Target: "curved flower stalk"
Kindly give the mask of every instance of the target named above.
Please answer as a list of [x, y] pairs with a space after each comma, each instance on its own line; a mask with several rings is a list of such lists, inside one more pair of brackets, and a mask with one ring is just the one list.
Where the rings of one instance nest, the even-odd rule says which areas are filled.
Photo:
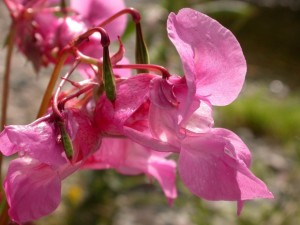
[[[70, 6], [63, 7], [59, 6], [60, 1], [40, 0], [28, 1], [4, 0], [11, 14], [12, 19], [16, 26], [16, 42], [20, 50], [26, 56], [28, 60], [32, 62], [35, 70], [38, 72], [41, 66], [45, 66], [49, 63], [56, 63], [56, 57], [60, 50], [66, 46], [72, 39], [89, 29], [89, 28], [97, 26], [108, 17], [125, 8], [123, 0], [107, 2], [100, 0], [91, 0], [87, 1], [71, 0]], [[123, 16], [118, 18], [104, 27], [108, 32], [112, 40], [116, 40], [118, 36], [122, 34], [126, 25], [126, 17]], [[100, 40], [100, 35], [93, 35], [90, 39], [90, 43], [81, 45], [81, 50], [85, 53], [98, 58], [102, 56], [102, 49], [99, 44]]]
[[61, 181], [77, 170], [82, 164], [99, 146], [101, 139], [92, 122], [88, 116], [79, 110], [69, 109], [64, 112], [66, 129], [74, 146], [74, 153], [71, 160], [68, 159], [62, 142], [62, 138], [55, 118], [49, 115], [41, 118], [31, 124], [22, 126], [7, 126], [0, 135], [0, 149], [1, 153], [7, 156], [18, 153], [18, 158], [10, 162], [7, 174], [4, 183], [4, 187], [9, 207], [9, 214], [12, 220], [20, 224], [37, 219], [54, 211], [60, 202], [61, 198]]

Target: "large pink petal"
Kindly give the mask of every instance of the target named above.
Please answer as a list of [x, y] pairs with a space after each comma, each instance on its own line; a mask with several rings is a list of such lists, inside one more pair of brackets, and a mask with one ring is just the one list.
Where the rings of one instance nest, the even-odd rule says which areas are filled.
[[243, 144], [234, 145], [239, 142], [236, 138], [232, 142], [228, 139], [213, 133], [208, 133], [194, 137], [187, 138], [183, 141], [179, 159], [179, 169], [180, 175], [184, 183], [189, 189], [191, 192], [200, 197], [209, 200], [220, 200], [239, 201], [257, 198], [271, 198], [274, 196], [270, 193], [265, 184], [251, 173], [243, 159], [239, 158], [239, 149], [236, 149]]
[[[64, 152], [62, 145], [57, 142], [58, 134], [53, 124], [45, 121], [38, 122], [36, 121], [28, 125], [13, 125], [5, 127], [3, 131], [0, 136], [0, 148], [1, 152], [5, 155], [10, 155], [19, 152], [20, 155], [27, 155], [44, 163], [51, 165], [60, 165], [65, 163], [66, 161], [65, 157], [63, 156]], [[4, 146], [5, 142], [8, 146]]]
[[166, 196], [170, 202], [177, 197], [177, 193], [175, 185], [176, 173], [176, 163], [172, 160], [165, 159], [170, 154], [156, 152], [142, 146], [126, 138], [104, 138], [100, 149], [84, 163], [83, 168], [100, 169], [105, 169], [114, 168], [119, 172], [126, 175], [135, 175], [143, 173], [155, 178], [161, 186]]
[[152, 176], [155, 177], [161, 186], [163, 190], [165, 195], [168, 199], [170, 205], [172, 205], [173, 201], [177, 196], [177, 192], [175, 184], [176, 182], [176, 164], [175, 162], [171, 160], [167, 160], [163, 158], [155, 157], [151, 157], [148, 163], [149, 164], [146, 168], [147, 173]]
[[172, 41], [180, 55], [182, 61], [187, 82], [191, 94], [195, 92], [195, 84], [196, 86], [198, 95], [207, 97], [213, 105], [225, 105], [230, 103], [236, 98], [240, 91], [244, 81], [246, 70], [246, 64], [241, 47], [232, 33], [213, 19], [201, 13], [191, 9], [181, 9], [177, 15], [173, 13], [169, 15], [167, 28], [170, 40]]
[[4, 182], [4, 187], [8, 203], [10, 207], [9, 210], [9, 215], [15, 222], [22, 223], [35, 220], [50, 213], [56, 209], [61, 199], [61, 182], [57, 172], [47, 165], [34, 160], [33, 159], [24, 157], [12, 161], [8, 169], [7, 175]]

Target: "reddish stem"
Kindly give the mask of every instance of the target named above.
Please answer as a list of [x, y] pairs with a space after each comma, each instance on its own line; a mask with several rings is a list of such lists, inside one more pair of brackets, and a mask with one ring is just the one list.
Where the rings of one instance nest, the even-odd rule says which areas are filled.
[[125, 64], [120, 64], [118, 65], [113, 65], [114, 68], [125, 69], [144, 69], [157, 72], [160, 72], [163, 78], [166, 79], [170, 77], [171, 76], [167, 69], [161, 66], [152, 64], [129, 64], [123, 65]]
[[135, 23], [139, 23], [141, 19], [141, 15], [140, 14], [136, 9], [132, 8], [126, 8], [113, 15], [98, 25], [98, 27], [103, 27], [111, 22], [120, 16], [124, 15], [125, 14], [129, 14], [131, 15], [133, 20]]
[[73, 94], [68, 96], [63, 99], [58, 103], [58, 107], [59, 109], [63, 109], [65, 104], [70, 100], [74, 98], [76, 98], [80, 96], [80, 95], [85, 93], [91, 90], [96, 84], [90, 84], [81, 89], [77, 92]]
[[58, 117], [62, 122], [63, 120], [63, 116], [60, 111], [58, 107], [58, 97], [61, 90], [66, 81], [69, 77], [74, 71], [77, 66], [79, 65], [80, 61], [76, 60], [69, 71], [67, 72], [61, 81], [55, 93], [53, 98], [53, 102], [52, 106], [54, 115]]
[[90, 29], [78, 37], [74, 39], [73, 44], [75, 46], [79, 46], [84, 40], [88, 40], [89, 36], [91, 36], [93, 33], [98, 32], [101, 34], [101, 45], [104, 47], [108, 47], [110, 43], [109, 35], [108, 34], [105, 29], [104, 29], [101, 27], [95, 27]]
[[110, 59], [112, 64], [116, 64], [117, 62], [121, 61], [125, 53], [125, 49], [121, 40], [119, 36], [118, 35], [119, 47], [118, 51], [110, 58], [112, 59]]

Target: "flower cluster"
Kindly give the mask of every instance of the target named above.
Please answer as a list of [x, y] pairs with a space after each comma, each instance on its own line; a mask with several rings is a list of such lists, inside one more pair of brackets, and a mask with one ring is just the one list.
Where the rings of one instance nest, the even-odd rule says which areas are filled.
[[[125, 8], [122, 1], [105, 2], [98, 0], [81, 1], [71, 0], [71, 7], [63, 6], [58, 7], [62, 15], [57, 16], [57, 1], [36, 1], [6, 1], [16, 25], [18, 33], [26, 38], [16, 39], [19, 48], [38, 67], [45, 62], [52, 62], [56, 63], [52, 78], [56, 76], [63, 62], [74, 63], [70, 70], [63, 78], [49, 104], [49, 98], [44, 98], [44, 106], [40, 111], [40, 118], [28, 125], [6, 126], [0, 136], [0, 150], [6, 157], [18, 153], [18, 157], [10, 162], [4, 183], [4, 187], [9, 207], [9, 214], [13, 221], [21, 223], [37, 219], [54, 211], [61, 199], [61, 181], [79, 169], [114, 169], [120, 173], [127, 175], [144, 174], [157, 180], [170, 204], [178, 196], [175, 185], [176, 173], [176, 162], [168, 158], [172, 154], [178, 154], [178, 169], [181, 180], [192, 193], [201, 198], [208, 200], [218, 200], [237, 201], [239, 215], [244, 201], [256, 198], [272, 198], [273, 196], [264, 183], [250, 171], [251, 155], [247, 147], [237, 135], [227, 129], [215, 128], [212, 114], [213, 106], [222, 106], [230, 104], [238, 95], [244, 82], [246, 71], [246, 63], [240, 45], [232, 33], [210, 17], [192, 9], [182, 9], [177, 14], [171, 13], [168, 18], [167, 29], [169, 38], [178, 51], [183, 66], [184, 76], [170, 75], [166, 69], [160, 66], [149, 64], [139, 21], [141, 17], [136, 10]], [[125, 17], [119, 17], [129, 12], [137, 26], [137, 63], [125, 65], [124, 48], [119, 40], [120, 49], [114, 54], [109, 54], [110, 41], [121, 35], [124, 29]], [[69, 77], [75, 69], [80, 70], [85, 80], [78, 82], [71, 81]], [[74, 87], [64, 92], [60, 90], [65, 82], [70, 82]], [[55, 25], [46, 27], [45, 23], [50, 23]], [[52, 93], [51, 87], [46, 93]]]
[[[79, 0], [71, 0], [68, 7], [64, 1], [56, 0], [34, 0], [30, 1], [20, 0], [3, 0], [9, 10], [13, 23], [13, 28], [16, 33], [16, 39], [15, 41], [18, 46], [20, 51], [25, 54], [27, 59], [33, 64], [35, 70], [38, 72], [41, 66], [46, 66], [50, 63], [57, 63], [57, 54], [75, 37], [86, 31], [89, 27], [94, 27], [99, 25], [106, 29], [109, 34], [111, 39], [116, 39], [124, 31], [126, 24], [126, 18], [122, 17], [119, 18], [109, 24], [101, 25], [105, 20], [119, 11], [125, 8], [124, 2], [120, 0], [103, 4], [103, 0], [87, 0], [83, 3]], [[99, 46], [100, 35], [95, 35], [90, 37], [90, 41], [88, 45], [81, 46], [81, 50], [86, 53], [95, 57], [101, 57], [101, 46]]]

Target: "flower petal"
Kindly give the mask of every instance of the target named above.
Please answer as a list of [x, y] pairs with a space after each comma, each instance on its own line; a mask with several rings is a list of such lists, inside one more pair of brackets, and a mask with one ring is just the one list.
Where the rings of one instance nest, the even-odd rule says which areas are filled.
[[100, 133], [96, 131], [93, 121], [87, 115], [81, 111], [76, 109], [71, 109], [66, 111], [65, 116], [68, 131], [73, 143], [74, 151], [74, 155], [72, 160], [74, 164], [79, 161], [84, 160], [98, 149], [101, 141]]
[[189, 133], [202, 133], [211, 128], [213, 124], [211, 105], [207, 101], [199, 99], [195, 97], [191, 98], [188, 106], [186, 100], [188, 97], [188, 89], [184, 79], [173, 78], [170, 83], [164, 84], [167, 82], [160, 78], [155, 78], [151, 81], [150, 96], [151, 103], [149, 113], [149, 124], [152, 135], [160, 140], [176, 146], [180, 146], [180, 141]]
[[[62, 145], [57, 142], [57, 137], [58, 135], [53, 124], [46, 121], [42, 121], [38, 122], [36, 121], [28, 125], [16, 125], [6, 126], [0, 136], [0, 151], [5, 155], [10, 155], [19, 152], [20, 155], [26, 155], [38, 160], [44, 163], [51, 165], [59, 165], [63, 164], [67, 161], [63, 155], [64, 151]], [[6, 142], [7, 146], [2, 145]]]
[[191, 192], [200, 197], [209, 200], [220, 200], [239, 201], [257, 198], [272, 198], [273, 196], [271, 192], [269, 192], [265, 184], [259, 179], [252, 174], [243, 160], [239, 158], [239, 149], [236, 149], [242, 144], [234, 146], [237, 142], [236, 138], [231, 143], [230, 140], [216, 134], [213, 131], [196, 137], [188, 137], [183, 141], [179, 159], [179, 172], [184, 184], [188, 187]]
[[6, 127], [5, 127], [3, 131], [0, 134], [0, 151], [3, 155], [8, 156], [12, 155], [18, 152], [19, 150], [17, 146], [13, 143], [10, 141]]
[[117, 84], [117, 95], [116, 99], [113, 103], [108, 100], [106, 96], [102, 96], [99, 100], [96, 106], [95, 114], [95, 118], [98, 128], [103, 131], [116, 132], [122, 132], [123, 126], [127, 119], [136, 112], [141, 105], [147, 101], [149, 94], [149, 85], [153, 75], [146, 74], [143, 74], [121, 81]]
[[22, 223], [35, 220], [50, 213], [56, 209], [61, 199], [61, 182], [56, 171], [46, 164], [40, 163], [34, 159], [24, 157], [14, 160], [10, 163], [4, 183], [4, 187], [6, 194], [8, 203], [10, 207], [9, 210], [9, 215], [15, 222]]
[[137, 175], [143, 173], [157, 179], [169, 201], [172, 202], [177, 197], [177, 193], [175, 185], [176, 173], [176, 163], [172, 160], [165, 159], [169, 154], [167, 153], [162, 153], [153, 151], [125, 138], [120, 139], [114, 138], [104, 138], [100, 149], [91, 157], [87, 160], [82, 168], [103, 169], [114, 168], [119, 172], [126, 175]]
[[251, 166], [251, 153], [245, 143], [241, 140], [239, 136], [236, 135], [236, 134], [229, 130], [221, 128], [214, 128], [212, 131], [214, 135], [220, 136], [224, 138], [234, 146], [236, 154], [236, 157], [244, 162], [248, 168]]
[[236, 98], [240, 91], [244, 81], [246, 70], [246, 62], [241, 48], [238, 42], [232, 33], [213, 19], [197, 11], [190, 9], [181, 9], [177, 15], [173, 13], [169, 15], [167, 28], [170, 40], [172, 41], [179, 53], [184, 69], [186, 80], [191, 93], [195, 93], [195, 85], [197, 88], [197, 95], [204, 96], [208, 98], [213, 105], [226, 105], [230, 103]]
[[157, 139], [153, 137], [150, 133], [151, 132], [142, 132], [126, 126], [124, 126], [124, 135], [126, 136], [135, 142], [141, 145], [159, 152], [171, 152], [178, 153], [180, 150], [179, 146], [176, 146], [171, 144]]
[[177, 192], [175, 184], [176, 180], [176, 164], [175, 162], [171, 160], [167, 160], [163, 158], [155, 157], [151, 157], [149, 163], [148, 161], [147, 173], [152, 176], [155, 177], [161, 186], [164, 192], [164, 193], [168, 200], [170, 205], [172, 205], [173, 201], [177, 196]]
[[201, 101], [199, 106], [198, 107], [186, 120], [185, 128], [190, 132], [193, 133], [203, 133], [207, 131], [211, 128], [213, 127], [214, 122], [212, 116], [212, 108], [209, 102], [203, 101]]

